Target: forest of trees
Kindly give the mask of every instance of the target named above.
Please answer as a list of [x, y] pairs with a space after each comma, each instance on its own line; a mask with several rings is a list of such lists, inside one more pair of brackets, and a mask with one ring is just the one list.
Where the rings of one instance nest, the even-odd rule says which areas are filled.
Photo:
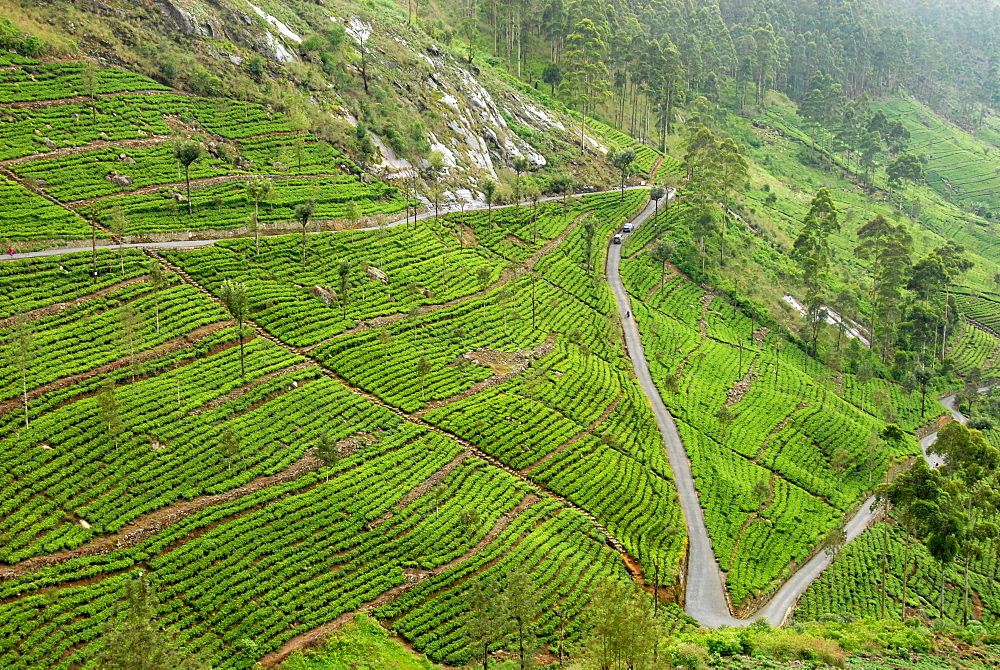
[[954, 118], [975, 124], [984, 105], [992, 106], [1000, 93], [1000, 42], [995, 30], [996, 9], [985, 3], [918, 2], [914, 0], [896, 2], [817, 0], [733, 0], [715, 3], [704, 0], [639, 0], [635, 2], [584, 0], [468, 0], [462, 4], [464, 40], [478, 28], [480, 46], [507, 60], [513, 74], [563, 88], [566, 99], [585, 111], [599, 100], [612, 102], [617, 111], [616, 124], [637, 134], [648, 135], [654, 118], [666, 127], [673, 103], [701, 96], [737, 108], [760, 102], [767, 90], [775, 89], [800, 102], [813, 90], [815, 73], [829, 77], [850, 98], [888, 94], [904, 88]]

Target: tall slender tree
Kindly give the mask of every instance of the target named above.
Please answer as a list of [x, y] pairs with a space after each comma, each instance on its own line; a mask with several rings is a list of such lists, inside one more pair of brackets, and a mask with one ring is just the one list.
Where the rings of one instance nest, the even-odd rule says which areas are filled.
[[22, 314], [15, 318], [13, 326], [9, 329], [7, 342], [4, 348], [9, 365], [17, 370], [22, 383], [22, 395], [24, 410], [25, 428], [30, 427], [29, 414], [29, 408], [26, 379], [35, 355], [34, 333], [31, 324]]
[[245, 377], [244, 337], [243, 324], [249, 313], [249, 304], [245, 284], [226, 279], [222, 282], [218, 294], [220, 299], [230, 314], [237, 322], [240, 351], [241, 375]]
[[257, 177], [246, 182], [244, 187], [247, 195], [254, 205], [254, 210], [251, 216], [251, 228], [254, 233], [255, 243], [255, 255], [259, 255], [259, 230], [260, 226], [259, 215], [259, 203], [266, 200], [273, 189], [273, 181], [263, 178]]
[[97, 666], [105, 670], [204, 670], [209, 667], [198, 655], [188, 650], [173, 629], [162, 627], [155, 619], [156, 599], [147, 579], [141, 573], [125, 582], [124, 600], [102, 629], [101, 639], [94, 645], [97, 649]]
[[180, 166], [184, 168], [185, 173], [186, 193], [189, 215], [193, 213], [193, 207], [191, 199], [190, 182], [190, 166], [201, 157], [203, 149], [201, 144], [195, 140], [187, 139], [177, 143], [174, 148], [174, 156]]
[[302, 228], [302, 256], [301, 263], [304, 268], [306, 263], [307, 241], [307, 232], [309, 221], [315, 211], [315, 202], [312, 198], [297, 206], [294, 213], [295, 218]]

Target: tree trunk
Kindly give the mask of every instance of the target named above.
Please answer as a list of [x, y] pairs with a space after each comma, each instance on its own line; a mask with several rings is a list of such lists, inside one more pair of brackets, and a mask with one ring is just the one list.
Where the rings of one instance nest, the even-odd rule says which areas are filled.
[[970, 590], [969, 583], [969, 566], [970, 560], [968, 556], [966, 556], [964, 564], [964, 584], [963, 607], [963, 626], [967, 625], [968, 621], [969, 599], [969, 594]]
[[190, 193], [190, 179], [189, 174], [190, 164], [186, 164], [185, 167], [186, 191], [186, 195], [187, 195], [189, 215], [193, 215], [193, 210], [191, 198]]
[[23, 401], [25, 412], [25, 429], [29, 428], [29, 413], [28, 398], [26, 390], [26, 366], [22, 366], [21, 372], [22, 380], [22, 389]]
[[883, 534], [881, 573], [881, 583], [880, 588], [881, 592], [880, 611], [880, 619], [886, 619], [886, 584], [887, 562], [887, 553], [888, 527]]
[[908, 530], [906, 534], [904, 547], [903, 566], [901, 609], [901, 620], [905, 622], [906, 599], [909, 568], [908, 562], [909, 558], [909, 544], [910, 536]]
[[535, 289], [535, 274], [533, 273], [531, 274], [532, 304], [532, 329], [534, 330], [536, 327], [536, 312]]
[[941, 619], [944, 619], [944, 605], [945, 599], [944, 578], [946, 567], [946, 563], [942, 562], [939, 579], [939, 615]]
[[255, 240], [255, 256], [259, 256], [259, 231], [260, 227], [259, 214], [259, 205], [257, 200], [255, 200], [254, 226]]
[[245, 370], [244, 345], [243, 330], [243, 321], [239, 319], [238, 324], [238, 333], [240, 349], [241, 367], [241, 376], [246, 377]]
[[519, 653], [520, 665], [521, 670], [525, 670], [525, 656], [524, 641], [523, 622], [519, 617], [518, 620]]

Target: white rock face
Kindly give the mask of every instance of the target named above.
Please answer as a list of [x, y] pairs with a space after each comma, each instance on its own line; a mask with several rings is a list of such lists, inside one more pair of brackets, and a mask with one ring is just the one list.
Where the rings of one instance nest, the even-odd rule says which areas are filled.
[[[328, 15], [331, 21], [344, 26], [346, 34], [357, 44], [366, 43], [371, 37], [382, 41], [389, 38], [413, 51], [407, 62], [395, 62], [373, 43], [371, 55], [380, 64], [392, 69], [406, 68], [420, 71], [425, 94], [430, 93], [430, 102], [448, 130], [437, 128], [427, 132], [426, 138], [432, 150], [440, 152], [450, 173], [459, 175], [464, 171], [482, 172], [496, 177], [499, 169], [510, 166], [516, 158], [525, 158], [535, 169], [547, 165], [546, 159], [510, 127], [507, 121], [532, 128], [540, 135], [556, 134], [579, 142], [579, 126], [556, 112], [547, 110], [525, 97], [509, 92], [496, 96], [480, 83], [473, 71], [444, 51], [433, 45], [425, 46], [412, 45], [395, 34], [374, 35], [372, 25], [355, 16], [340, 18]], [[381, 156], [380, 163], [387, 177], [411, 175], [415, 166], [398, 155], [379, 138], [372, 136]], [[589, 149], [607, 151], [588, 131], [584, 137]]]
[[381, 166], [391, 173], [385, 176], [391, 177], [395, 176], [402, 177], [409, 177], [413, 172], [413, 165], [404, 158], [398, 156], [392, 148], [384, 143], [383, 140], [373, 133], [369, 133], [373, 143], [378, 148], [382, 158], [381, 162]]
[[[353, 17], [345, 22], [345, 30], [347, 34], [360, 44], [368, 39], [372, 33], [372, 29], [371, 25], [363, 21], [357, 17]], [[331, 21], [338, 22], [337, 18], [331, 17]]]
[[294, 32], [285, 24], [279, 20], [248, 1], [249, 6], [262, 18], [276, 28], [282, 36], [298, 44], [302, 42], [301, 37]]
[[458, 163], [455, 155], [449, 148], [439, 141], [437, 137], [433, 133], [429, 133], [428, 136], [432, 151], [436, 151], [442, 153], [444, 166], [450, 169], [451, 168], [457, 168], [459, 164]]
[[[852, 320], [843, 318], [839, 314], [828, 307], [824, 306], [822, 309], [821, 315], [828, 324], [836, 326], [843, 323], [844, 333], [851, 338], [858, 339], [864, 346], [869, 347], [871, 346], [870, 342], [863, 332], [861, 326]], [[784, 295], [783, 300], [804, 317], [808, 317], [808, 308], [799, 301], [794, 296], [788, 295]]]
[[185, 7], [168, 0], [161, 7], [161, 12], [168, 16], [173, 20], [180, 32], [190, 35], [212, 38], [222, 35], [222, 29], [217, 17], [195, 2]]
[[270, 50], [275, 60], [281, 64], [286, 64], [295, 60], [295, 56], [287, 48], [284, 43], [269, 31], [266, 35], [267, 46]]

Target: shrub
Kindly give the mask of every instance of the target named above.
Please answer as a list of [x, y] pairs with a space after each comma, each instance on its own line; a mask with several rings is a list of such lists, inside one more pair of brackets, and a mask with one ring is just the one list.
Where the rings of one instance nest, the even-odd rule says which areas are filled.
[[705, 640], [705, 644], [709, 652], [721, 656], [731, 656], [746, 653], [744, 641], [735, 630], [719, 630], [711, 633]]
[[708, 668], [708, 653], [704, 648], [698, 645], [690, 643], [680, 643], [673, 651], [674, 664], [687, 670], [703, 670]]
[[780, 632], [769, 635], [759, 636], [756, 641], [759, 650], [766, 655], [776, 660], [782, 661], [793, 660], [816, 661], [836, 667], [844, 667], [845, 662], [848, 654], [836, 641], [793, 632]]

